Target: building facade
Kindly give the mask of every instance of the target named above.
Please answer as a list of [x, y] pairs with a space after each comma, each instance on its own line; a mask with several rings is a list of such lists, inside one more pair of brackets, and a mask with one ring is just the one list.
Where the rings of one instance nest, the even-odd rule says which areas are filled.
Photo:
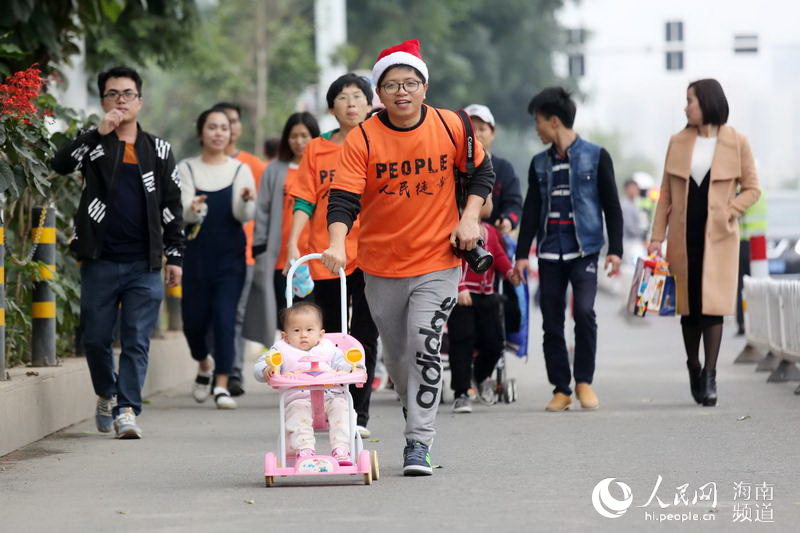
[[730, 104], [729, 124], [750, 138], [764, 188], [797, 187], [800, 182], [800, 32], [796, 29], [800, 15], [800, 3], [793, 0], [767, 0], [763, 2], [744, 0], [584, 0], [579, 2], [568, 0], [557, 16], [566, 30], [564, 51], [554, 58], [557, 73], [574, 78], [583, 96], [576, 122], [577, 131], [602, 131], [618, 134], [625, 144], [625, 154], [645, 156], [661, 171], [669, 136], [685, 126], [684, 109], [688, 82], [702, 78], [717, 78], [723, 86]]

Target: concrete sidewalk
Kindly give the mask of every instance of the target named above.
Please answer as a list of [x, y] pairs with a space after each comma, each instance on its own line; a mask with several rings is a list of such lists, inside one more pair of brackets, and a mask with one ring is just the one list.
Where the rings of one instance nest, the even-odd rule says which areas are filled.
[[[732, 337], [733, 328], [726, 328], [719, 368], [719, 407], [702, 409], [691, 401], [678, 320], [650, 318], [643, 325], [629, 326], [618, 314], [618, 302], [602, 294], [597, 301], [600, 331], [596, 387], [602, 407], [593, 412], [544, 413], [550, 393], [540, 349], [540, 316], [535, 316], [536, 343], [530, 361], [511, 360], [511, 372], [519, 381], [521, 401], [511, 405], [477, 406], [471, 415], [452, 415], [450, 404], [441, 407], [433, 460], [441, 466], [430, 479], [401, 477], [402, 417], [392, 391], [375, 394], [370, 427], [376, 439], [366, 445], [380, 454], [382, 478], [371, 486], [342, 478], [313, 482], [279, 481], [278, 487], [268, 489], [263, 486], [263, 452], [276, 449], [276, 394], [251, 381], [237, 411], [226, 412], [192, 402], [188, 386], [154, 397], [140, 418], [145, 438], [140, 441], [118, 441], [96, 432], [91, 423], [77, 425], [0, 459], [0, 528], [4, 531], [194, 531], [294, 530], [359, 531], [643, 531], [652, 527], [647, 517], [679, 513], [693, 520], [657, 525], [663, 531], [749, 531], [772, 510], [771, 531], [797, 531], [800, 520], [800, 397], [791, 394], [797, 384], [769, 384], [750, 367], [731, 364], [744, 342]], [[629, 485], [632, 499], [625, 515], [615, 519], [602, 517], [592, 505], [593, 488], [605, 478], [614, 478], [609, 495], [620, 501], [624, 496], [616, 481]], [[691, 500], [711, 482], [716, 483], [717, 503]], [[660, 476], [662, 481], [656, 495], [668, 507], [662, 510], [655, 498], [647, 505]], [[733, 490], [736, 483], [750, 484], [750, 498]], [[681, 489], [684, 484], [688, 505], [683, 505]], [[317, 447], [326, 452], [324, 436]]]

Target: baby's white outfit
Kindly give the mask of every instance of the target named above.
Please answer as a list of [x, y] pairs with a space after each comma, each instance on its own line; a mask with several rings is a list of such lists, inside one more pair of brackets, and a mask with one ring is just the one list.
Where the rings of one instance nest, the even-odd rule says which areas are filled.
[[[310, 392], [306, 390], [292, 390], [286, 393], [285, 404], [286, 427], [289, 452], [315, 448], [315, 440]], [[311, 368], [311, 363], [298, 361], [304, 356], [313, 355], [322, 359], [319, 366], [322, 371], [337, 370], [351, 371], [352, 366], [345, 361], [342, 351], [331, 341], [323, 338], [317, 345], [307, 351], [296, 348], [281, 340], [277, 341], [271, 348], [281, 353], [282, 363], [279, 370], [282, 375], [289, 372], [307, 370]], [[324, 390], [324, 405], [330, 428], [329, 433], [331, 449], [342, 448], [349, 450], [350, 446], [348, 402], [341, 387]], [[265, 383], [264, 372], [268, 365], [265, 352], [255, 364], [254, 373], [257, 381]]]

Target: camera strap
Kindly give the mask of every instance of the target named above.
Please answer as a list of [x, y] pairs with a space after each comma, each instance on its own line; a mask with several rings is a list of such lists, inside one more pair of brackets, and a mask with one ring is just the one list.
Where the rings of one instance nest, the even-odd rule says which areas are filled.
[[466, 164], [467, 174], [470, 179], [475, 174], [474, 152], [474, 147], [475, 145], [473, 128], [471, 120], [469, 116], [464, 109], [462, 109], [456, 112], [463, 124], [465, 133], [466, 149]]

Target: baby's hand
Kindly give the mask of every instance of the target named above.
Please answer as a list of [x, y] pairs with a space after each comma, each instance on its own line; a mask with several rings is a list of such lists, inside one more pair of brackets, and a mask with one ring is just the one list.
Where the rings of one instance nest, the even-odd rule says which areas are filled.
[[270, 367], [266, 367], [268, 368], [265, 368], [263, 373], [265, 381], [268, 381], [273, 374], [274, 376], [274, 372]]

